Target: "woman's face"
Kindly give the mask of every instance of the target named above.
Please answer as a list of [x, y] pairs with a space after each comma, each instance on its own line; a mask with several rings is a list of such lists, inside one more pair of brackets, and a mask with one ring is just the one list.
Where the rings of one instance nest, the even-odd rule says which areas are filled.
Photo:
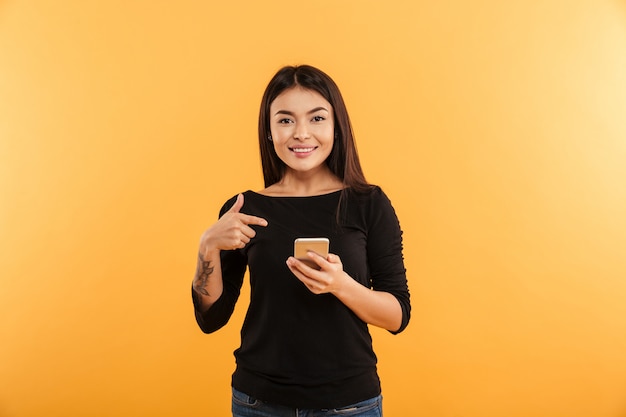
[[288, 168], [299, 173], [313, 173], [324, 166], [325, 162], [332, 150], [334, 138], [334, 123], [332, 106], [317, 92], [296, 86], [281, 93], [272, 103], [270, 107], [270, 126], [274, 149], [281, 160], [286, 164]]

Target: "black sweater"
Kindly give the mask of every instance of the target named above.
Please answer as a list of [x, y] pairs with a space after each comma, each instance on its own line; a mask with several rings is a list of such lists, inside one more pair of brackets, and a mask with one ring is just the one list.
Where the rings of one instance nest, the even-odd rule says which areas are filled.
[[[198, 312], [198, 301], [193, 292], [197, 323], [204, 332], [210, 333], [224, 326], [231, 316], [238, 299], [247, 265], [250, 273], [251, 299], [241, 333], [241, 345], [235, 352], [237, 366], [232, 381], [234, 388], [262, 401], [301, 408], [333, 408], [348, 405], [380, 394], [380, 384], [376, 369], [376, 359], [367, 325], [332, 294], [314, 295], [287, 268], [286, 259], [293, 254], [294, 240], [299, 237], [327, 237], [330, 241], [330, 252], [340, 256], [345, 272], [360, 283], [375, 290], [389, 292], [397, 298], [402, 308], [402, 325], [397, 334], [407, 326], [410, 315], [410, 303], [402, 252], [402, 234], [397, 217], [389, 200], [380, 188], [375, 187], [368, 193], [338, 192], [313, 197], [270, 197], [247, 190], [241, 212], [264, 218], [269, 222], [267, 227], [254, 227], [257, 234], [244, 249], [221, 252], [221, 263], [224, 286], [223, 293], [206, 313]], [[234, 204], [234, 196], [221, 208], [220, 217]], [[340, 198], [342, 216], [336, 216]]]

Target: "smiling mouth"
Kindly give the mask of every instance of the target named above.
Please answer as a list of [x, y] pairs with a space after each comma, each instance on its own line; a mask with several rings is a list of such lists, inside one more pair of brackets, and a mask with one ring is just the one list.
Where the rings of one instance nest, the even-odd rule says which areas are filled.
[[295, 148], [290, 148], [291, 151], [297, 153], [307, 153], [311, 152], [317, 148], [315, 147], [299, 147]]

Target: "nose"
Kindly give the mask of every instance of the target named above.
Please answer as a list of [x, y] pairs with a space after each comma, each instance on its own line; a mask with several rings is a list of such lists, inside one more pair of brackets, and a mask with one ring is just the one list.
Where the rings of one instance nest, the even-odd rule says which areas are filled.
[[310, 134], [306, 124], [299, 123], [301, 124], [297, 124], [294, 133], [294, 139], [305, 140], [303, 139], [308, 139], [310, 136]]

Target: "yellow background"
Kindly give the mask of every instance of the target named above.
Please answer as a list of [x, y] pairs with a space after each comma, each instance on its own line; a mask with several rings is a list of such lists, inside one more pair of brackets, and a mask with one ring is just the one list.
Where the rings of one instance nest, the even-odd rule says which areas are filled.
[[200, 233], [215, 220], [221, 203], [241, 190], [263, 188], [256, 139], [256, 118], [262, 91], [274, 72], [284, 64], [310, 63], [328, 72], [341, 87], [350, 111], [366, 176], [385, 189], [397, 209], [405, 235], [405, 253], [413, 305], [413, 322], [399, 337], [373, 329], [383, 383], [386, 416], [473, 417], [625, 417], [626, 411], [626, 2], [613, 0], [347, 1], [37, 1], [0, 1], [0, 416], [228, 416], [230, 404], [229, 384], [246, 295], [228, 326], [214, 335], [204, 336], [195, 325], [189, 293]]

